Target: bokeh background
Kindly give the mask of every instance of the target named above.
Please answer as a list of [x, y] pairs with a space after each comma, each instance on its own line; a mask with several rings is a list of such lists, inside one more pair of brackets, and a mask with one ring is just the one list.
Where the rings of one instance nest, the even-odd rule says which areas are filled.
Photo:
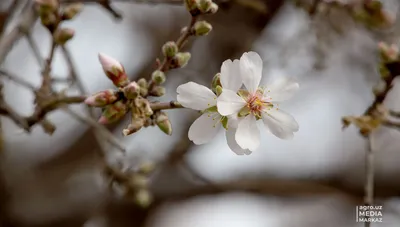
[[[127, 157], [121, 157], [118, 152], [110, 152], [109, 160], [122, 159], [126, 165], [134, 165], [143, 160], [160, 161], [176, 150], [188, 150], [183, 162], [163, 168], [157, 175], [151, 190], [160, 195], [176, 194], [205, 183], [187, 171], [188, 167], [209, 181], [216, 183], [249, 180], [273, 183], [277, 179], [289, 182], [298, 180], [331, 182], [362, 195], [364, 176], [365, 142], [354, 127], [342, 131], [341, 116], [362, 114], [373, 100], [371, 89], [380, 79], [376, 67], [378, 59], [376, 44], [378, 38], [398, 43], [398, 26], [388, 31], [370, 32], [342, 14], [319, 14], [312, 18], [304, 11], [288, 1], [260, 1], [268, 7], [266, 13], [236, 2], [220, 7], [219, 13], [206, 18], [214, 27], [209, 36], [193, 39], [187, 47], [193, 56], [187, 67], [168, 73], [167, 93], [161, 100], [167, 101], [176, 99], [176, 87], [188, 81], [209, 85], [214, 74], [219, 71], [221, 63], [226, 59], [238, 58], [244, 51], [256, 50], [264, 60], [263, 81], [282, 76], [294, 78], [300, 83], [300, 90], [294, 98], [282, 104], [281, 108], [293, 114], [300, 124], [300, 130], [292, 141], [280, 140], [263, 131], [261, 149], [248, 156], [238, 156], [228, 149], [223, 133], [208, 145], [194, 146], [187, 142], [187, 128], [198, 115], [192, 110], [168, 110], [174, 131], [172, 136], [165, 135], [157, 128], [146, 128], [131, 136], [123, 137], [121, 131], [129, 121], [128, 117], [109, 129], [122, 140], [128, 151]], [[101, 161], [96, 152], [97, 147], [89, 127], [61, 111], [56, 111], [47, 116], [58, 128], [52, 136], [46, 134], [37, 125], [30, 134], [25, 133], [7, 118], [1, 117], [5, 145], [1, 165], [9, 201], [6, 209], [19, 226], [70, 226], [101, 227], [105, 226], [196, 227], [244, 226], [249, 227], [337, 227], [364, 226], [355, 222], [355, 206], [361, 204], [341, 194], [313, 194], [296, 196], [296, 185], [276, 186], [276, 193], [249, 193], [230, 191], [223, 193], [192, 196], [185, 199], [171, 200], [148, 209], [139, 208], [131, 202], [118, 200], [110, 193], [101, 171]], [[133, 3], [113, 3], [124, 16], [122, 21], [117, 21], [102, 8], [94, 4], [87, 4], [84, 10], [74, 21], [68, 22], [68, 26], [77, 30], [74, 39], [68, 44], [85, 87], [92, 93], [112, 87], [112, 83], [104, 76], [97, 57], [98, 52], [103, 52], [120, 60], [132, 79], [148, 76], [154, 68], [156, 59], [164, 42], [176, 39], [182, 26], [188, 23], [189, 15], [181, 5]], [[400, 196], [400, 136], [397, 130], [382, 128], [373, 134], [377, 193]], [[40, 71], [26, 40], [22, 39], [7, 57], [3, 67], [38, 86], [41, 82]], [[33, 111], [33, 94], [14, 82], [5, 80], [5, 99], [21, 114], [28, 115]], [[376, 202], [384, 206], [384, 222], [372, 226], [400, 227], [400, 204], [399, 197], [384, 197]], [[37, 22], [33, 34], [35, 41], [40, 45], [43, 56], [48, 52], [50, 40], [46, 30]], [[57, 53], [53, 69], [56, 78], [66, 78], [68, 70], [61, 53]], [[390, 107], [400, 111], [400, 88], [396, 84], [385, 103]], [[394, 15], [400, 10], [397, 0], [382, 0], [388, 11]], [[84, 107], [78, 105], [71, 108], [85, 114]], [[65, 86], [61, 83], [55, 87], [62, 90]]]

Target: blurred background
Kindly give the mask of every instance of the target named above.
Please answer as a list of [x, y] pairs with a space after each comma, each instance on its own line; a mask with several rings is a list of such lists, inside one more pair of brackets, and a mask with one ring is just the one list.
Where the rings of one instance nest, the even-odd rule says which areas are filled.
[[[270, 227], [364, 226], [355, 222], [355, 205], [362, 205], [365, 170], [365, 141], [354, 127], [342, 131], [341, 116], [362, 114], [373, 100], [372, 87], [379, 81], [377, 41], [382, 40], [398, 43], [399, 31], [397, 25], [388, 30], [370, 31], [356, 23], [347, 15], [339, 10], [330, 12], [324, 11], [311, 15], [304, 9], [295, 5], [292, 1], [275, 0], [221, 1], [218, 13], [204, 18], [214, 26], [209, 36], [192, 39], [185, 49], [192, 53], [192, 58], [186, 67], [168, 72], [167, 93], [161, 101], [176, 100], [176, 86], [191, 81], [208, 86], [224, 60], [238, 58], [244, 51], [255, 50], [262, 56], [264, 62], [263, 81], [282, 76], [297, 79], [301, 88], [294, 98], [282, 104], [281, 108], [292, 114], [299, 122], [300, 130], [291, 141], [283, 141], [263, 131], [261, 148], [248, 156], [238, 156], [229, 149], [222, 133], [208, 145], [194, 146], [187, 138], [188, 127], [199, 114], [191, 110], [167, 110], [173, 129], [173, 136], [167, 136], [155, 127], [146, 128], [131, 136], [123, 137], [121, 131], [129, 123], [129, 117], [109, 127], [110, 131], [123, 142], [128, 154], [123, 156], [110, 145], [107, 159], [111, 162], [118, 160], [128, 167], [147, 160], [161, 166], [152, 177], [150, 191], [156, 196], [152, 206], [143, 208], [110, 192], [107, 180], [103, 175], [102, 159], [97, 152], [98, 146], [90, 127], [60, 110], [52, 112], [47, 118], [58, 127], [52, 136], [48, 135], [37, 125], [27, 134], [6, 117], [1, 118], [4, 142], [1, 164], [3, 192], [1, 197], [6, 197], [0, 205], [10, 220], [8, 226], [59, 226], [112, 227], [135, 226], [164, 227], [215, 227], [223, 226]], [[190, 21], [190, 15], [181, 4], [153, 4], [116, 1], [113, 5], [124, 16], [120, 22], [97, 4], [86, 4], [82, 13], [66, 25], [76, 31], [75, 37], [68, 44], [80, 79], [89, 94], [114, 86], [104, 75], [96, 54], [103, 52], [119, 60], [123, 64], [131, 79], [148, 77], [155, 68], [155, 61], [164, 42], [178, 39], [180, 29]], [[383, 223], [374, 223], [373, 226], [400, 227], [400, 136], [398, 130], [383, 128], [372, 134], [375, 153], [376, 203], [384, 206]], [[40, 69], [26, 39], [22, 38], [7, 56], [2, 66], [27, 81], [37, 86], [41, 84]], [[4, 80], [4, 98], [20, 115], [30, 115], [34, 109], [32, 92], [12, 81]], [[37, 22], [32, 29], [33, 40], [40, 46], [41, 55], [46, 56], [50, 47], [49, 33]], [[57, 52], [52, 70], [55, 78], [67, 78], [68, 68], [61, 52]], [[400, 88], [396, 84], [385, 102], [391, 109], [400, 111]], [[384, 8], [395, 18], [400, 6], [397, 0], [383, 0]], [[258, 189], [250, 191], [230, 189], [230, 182], [250, 182]], [[83, 105], [73, 105], [72, 110], [87, 114]], [[11, 1], [2, 0], [0, 9], [6, 9]], [[66, 84], [56, 83], [55, 89], [62, 90]], [[18, 19], [5, 29], [11, 31]], [[183, 159], [175, 160], [176, 155]]]

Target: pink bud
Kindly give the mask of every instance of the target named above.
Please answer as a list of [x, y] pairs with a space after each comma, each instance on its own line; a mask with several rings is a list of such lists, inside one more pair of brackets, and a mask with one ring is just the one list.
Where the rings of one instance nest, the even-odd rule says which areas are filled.
[[103, 112], [102, 115], [98, 121], [99, 123], [104, 124], [112, 123], [118, 120], [124, 116], [127, 113], [128, 109], [128, 108], [125, 102], [121, 100], [109, 105], [108, 105], [105, 107]]
[[115, 59], [109, 56], [102, 53], [99, 53], [98, 57], [104, 71], [108, 78], [113, 82], [115, 86], [119, 87], [123, 87], [129, 84], [129, 80], [121, 63], [119, 62]]
[[118, 98], [117, 92], [111, 89], [109, 90], [102, 91], [88, 97], [84, 102], [88, 105], [98, 107], [103, 107], [110, 104], [115, 102]]

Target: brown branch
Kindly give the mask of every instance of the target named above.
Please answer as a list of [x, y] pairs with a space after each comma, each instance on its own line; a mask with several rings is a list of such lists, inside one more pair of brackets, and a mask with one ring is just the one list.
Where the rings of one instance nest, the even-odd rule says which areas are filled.
[[150, 105], [153, 111], [163, 110], [170, 109], [184, 108], [181, 104], [175, 101], [170, 101], [172, 102], [164, 103], [151, 103]]

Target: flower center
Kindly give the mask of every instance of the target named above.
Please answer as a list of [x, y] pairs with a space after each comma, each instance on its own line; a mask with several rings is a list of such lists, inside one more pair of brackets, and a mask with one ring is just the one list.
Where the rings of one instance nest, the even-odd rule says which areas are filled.
[[257, 92], [253, 95], [249, 95], [246, 101], [247, 103], [247, 108], [249, 109], [250, 113], [254, 114], [256, 116], [261, 117], [261, 114], [265, 108], [272, 108], [273, 106], [273, 104], [271, 103], [269, 98], [262, 97], [264, 96], [258, 92]]

